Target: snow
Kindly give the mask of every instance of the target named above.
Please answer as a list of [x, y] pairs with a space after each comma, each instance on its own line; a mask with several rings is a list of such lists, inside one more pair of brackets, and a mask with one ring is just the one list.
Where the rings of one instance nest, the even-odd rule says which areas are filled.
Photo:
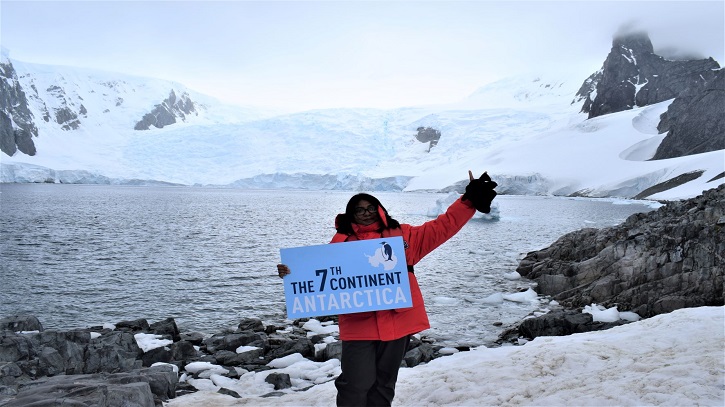
[[143, 351], [143, 352], [147, 352], [153, 349], [173, 344], [173, 340], [166, 339], [162, 339], [163, 335], [140, 333], [134, 335], [136, 341], [138, 345]]
[[193, 374], [198, 373], [205, 371], [211, 371], [223, 373], [226, 373], [226, 369], [224, 367], [208, 362], [191, 362], [184, 367], [185, 371]]
[[311, 319], [304, 323], [302, 327], [307, 330], [310, 331], [310, 335], [325, 334], [329, 334], [337, 332], [339, 333], [339, 326], [329, 323], [322, 323], [315, 319]]
[[523, 303], [526, 302], [537, 301], [539, 295], [531, 288], [525, 290], [527, 291], [511, 294], [507, 294], [503, 295], [503, 299], [514, 302], [519, 302]]
[[[691, 198], [724, 182], [724, 178], [707, 182], [725, 170], [725, 150], [649, 162], [664, 135], [657, 134], [659, 116], [672, 101], [589, 119], [579, 111], [582, 103], [572, 103], [578, 89], [591, 72], [523, 75], [485, 85], [460, 102], [446, 105], [407, 107], [392, 109], [326, 109], [286, 114], [227, 105], [173, 82], [73, 68], [32, 64], [12, 60], [23, 88], [41, 90], [28, 98], [40, 135], [34, 139], [38, 152], [33, 158], [17, 151], [12, 157], [1, 154], [0, 182], [61, 182], [65, 183], [142, 184], [154, 181], [187, 185], [206, 185], [256, 188], [334, 189], [389, 191], [448, 191], [464, 185], [469, 168], [478, 174], [486, 170], [499, 185], [498, 191], [507, 194], [568, 195], [576, 193], [594, 197], [632, 197], [652, 186], [688, 172], [705, 171], [700, 178], [650, 197], [662, 200]], [[178, 96], [186, 92], [198, 105], [198, 113], [163, 129], [135, 131], [132, 126], [173, 90]], [[88, 111], [77, 130], [62, 131], [54, 121], [42, 121], [43, 109], [67, 106], [77, 110], [81, 103]], [[437, 145], [431, 148], [415, 139], [418, 127], [434, 127], [443, 133]], [[62, 86], [63, 94], [48, 90], [53, 86]]]
[[585, 306], [583, 310], [584, 313], [592, 314], [593, 321], [598, 322], [617, 322], [620, 318], [619, 313], [616, 306], [608, 309], [607, 309], [596, 304], [592, 304], [591, 306]]
[[[393, 405], [402, 407], [519, 405], [526, 406], [632, 406], [655, 405], [682, 406], [689, 405], [720, 406], [724, 404], [725, 353], [724, 307], [699, 307], [679, 310], [605, 330], [560, 337], [539, 337], [520, 346], [507, 346], [496, 348], [479, 347], [465, 352], [454, 352], [418, 367], [401, 369]], [[247, 372], [237, 380], [213, 375], [208, 379], [188, 379], [200, 391], [168, 401], [166, 407], [206, 406], [211, 407], [236, 406], [334, 406], [336, 391], [332, 380], [339, 371], [339, 363], [335, 360], [322, 363], [307, 361], [300, 357], [289, 356], [272, 364], [281, 366], [259, 373]], [[294, 390], [281, 390], [282, 396], [259, 397], [274, 390], [264, 380], [269, 373], [281, 371], [291, 374]], [[239, 393], [240, 399], [216, 393], [220, 387], [227, 387]], [[305, 385], [314, 382], [320, 383], [304, 391], [294, 383]]]
[[234, 351], [238, 354], [260, 349], [259, 347], [251, 346], [240, 346]]

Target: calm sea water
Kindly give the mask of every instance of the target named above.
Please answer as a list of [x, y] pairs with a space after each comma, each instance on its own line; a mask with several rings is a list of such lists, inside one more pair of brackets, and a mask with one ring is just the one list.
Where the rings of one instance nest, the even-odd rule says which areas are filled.
[[[182, 331], [218, 332], [226, 327], [235, 327], [240, 317], [258, 317], [271, 324], [285, 319], [283, 284], [276, 274], [280, 248], [327, 243], [334, 233], [333, 217], [343, 210], [351, 192], [258, 191], [177, 187], [146, 187], [31, 184], [1, 184], [0, 195], [0, 317], [20, 313], [36, 314], [45, 328], [80, 328], [140, 318], [154, 322], [173, 316]], [[425, 334], [443, 344], [481, 344], [495, 339], [502, 329], [547, 303], [509, 303], [489, 304], [481, 300], [495, 293], [514, 293], [532, 286], [528, 280], [509, 280], [504, 276], [513, 272], [524, 253], [548, 246], [564, 233], [586, 227], [605, 227], [621, 223], [630, 214], [652, 210], [643, 203], [618, 204], [612, 201], [546, 197], [498, 196], [499, 220], [472, 219], [456, 236], [415, 266], [433, 326]], [[432, 219], [425, 214], [445, 195], [412, 193], [375, 193], [397, 220], [416, 225]]]

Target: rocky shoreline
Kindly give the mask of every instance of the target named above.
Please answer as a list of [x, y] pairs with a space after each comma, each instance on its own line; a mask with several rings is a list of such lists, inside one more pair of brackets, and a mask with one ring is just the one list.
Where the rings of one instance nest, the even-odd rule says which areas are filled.
[[620, 225], [601, 229], [583, 229], [566, 234], [548, 248], [529, 253], [519, 264], [517, 271], [522, 277], [535, 281], [538, 295], [548, 295], [568, 308], [578, 308], [595, 303], [607, 306], [618, 306], [635, 312], [644, 318], [688, 307], [723, 305], [723, 273], [725, 263], [725, 183], [692, 199], [669, 203], [654, 211], [632, 215]]
[[[23, 406], [33, 403], [41, 405], [63, 405], [126, 406], [159, 406], [171, 398], [198, 391], [192, 382], [197, 379], [207, 379], [213, 374], [236, 380], [247, 372], [262, 372], [274, 369], [273, 361], [294, 355], [319, 363], [333, 360], [337, 370], [330, 371], [325, 378], [316, 380], [314, 384], [334, 380], [338, 373], [341, 349], [335, 317], [296, 320], [287, 326], [265, 325], [259, 318], [243, 318], [236, 329], [210, 335], [195, 332], [181, 333], [172, 317], [151, 324], [145, 319], [123, 321], [111, 326], [97, 326], [79, 330], [44, 330], [39, 320], [32, 315], [16, 315], [0, 319], [0, 407]], [[402, 367], [413, 367], [450, 354], [470, 350], [469, 346], [445, 347], [436, 345], [434, 340], [415, 335], [411, 341], [411, 348], [405, 356]], [[307, 389], [292, 389], [290, 374], [272, 372], [264, 380], [275, 388], [261, 397], [280, 396], [290, 391]], [[577, 312], [577, 332], [605, 329], [622, 323], [593, 322], [591, 314]], [[521, 337], [531, 339], [537, 334], [528, 335], [532, 329], [515, 327], [504, 333], [498, 342], [485, 345], [489, 347], [505, 343], [518, 344]], [[241, 397], [233, 390], [222, 386], [217, 392], [234, 397]], [[557, 309], [552, 315], [565, 312]], [[562, 321], [556, 320], [547, 324], [557, 324]], [[533, 317], [524, 321], [541, 320]]]
[[[335, 317], [296, 320], [289, 326], [264, 325], [259, 318], [244, 318], [239, 323], [237, 329], [210, 335], [195, 332], [181, 333], [172, 317], [151, 324], [145, 319], [119, 322], [113, 326], [99, 326], [70, 331], [44, 330], [39, 320], [32, 315], [16, 315], [0, 319], [0, 406], [22, 406], [38, 402], [54, 405], [62, 399], [64, 403], [81, 403], [100, 406], [157, 406], [173, 397], [197, 391], [188, 379], [208, 378], [211, 373], [234, 379], [245, 373], [271, 370], [270, 361], [297, 354], [316, 363], [340, 358], [341, 349]], [[453, 349], [435, 345], [429, 340], [415, 337], [404, 360], [404, 366], [411, 367], [457, 351], [467, 351], [468, 347]], [[271, 373], [265, 378], [277, 391], [292, 387], [288, 374]], [[219, 392], [239, 398], [233, 390], [222, 388]], [[326, 380], [333, 380], [337, 375], [331, 373]], [[268, 396], [280, 395], [284, 393], [271, 392]]]
[[[216, 375], [232, 381], [247, 373], [272, 371], [282, 358], [297, 357], [318, 363], [331, 363], [324, 377], [318, 377], [307, 387], [333, 380], [339, 372], [340, 343], [335, 317], [296, 320], [287, 326], [264, 325], [259, 318], [242, 318], [236, 329], [210, 335], [193, 332], [181, 333], [172, 317], [150, 324], [144, 319], [120, 322], [114, 325], [67, 331], [45, 330], [35, 316], [15, 315], [0, 319], [0, 407], [34, 405], [157, 406], [174, 397], [196, 391], [192, 382]], [[603, 229], [584, 229], [565, 235], [549, 247], [530, 253], [521, 261], [517, 271], [524, 277], [536, 281], [538, 294], [552, 298], [562, 305], [545, 314], [527, 318], [504, 332], [496, 343], [485, 346], [518, 344], [537, 337], [563, 335], [605, 329], [629, 322], [623, 320], [608, 322], [595, 321], [591, 314], [582, 312], [583, 307], [594, 304], [631, 310], [645, 318], [682, 308], [723, 305], [723, 277], [725, 266], [725, 184], [689, 200], [670, 203], [654, 212], [631, 215], [622, 225]], [[413, 367], [458, 351], [468, 351], [468, 347], [444, 348], [425, 338], [415, 337], [404, 360], [404, 366]], [[275, 371], [265, 375], [265, 382], [274, 390], [260, 396], [271, 397], [307, 388], [293, 385], [289, 374]], [[218, 386], [218, 392], [234, 397], [241, 397], [229, 386]]]

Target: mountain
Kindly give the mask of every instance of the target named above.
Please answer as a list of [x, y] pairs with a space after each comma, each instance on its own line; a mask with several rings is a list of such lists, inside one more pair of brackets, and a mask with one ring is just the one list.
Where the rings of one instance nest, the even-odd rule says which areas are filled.
[[650, 38], [645, 32], [639, 32], [616, 36], [613, 41], [612, 48], [601, 69], [590, 76], [581, 87], [577, 95], [585, 100], [582, 110], [591, 118], [630, 109], [636, 106], [643, 107], [675, 98], [688, 88], [701, 86], [715, 77], [715, 73], [721, 66], [711, 58], [701, 60], [671, 61], [655, 54]]
[[82, 134], [95, 138], [102, 138], [125, 133], [125, 130], [147, 130], [151, 128], [162, 128], [179, 123], [193, 124], [234, 123], [271, 115], [256, 109], [245, 109], [222, 104], [214, 99], [191, 90], [180, 84], [162, 80], [70, 67], [31, 64], [10, 60], [8, 50], [3, 49], [0, 65], [0, 89], [2, 96], [0, 110], [3, 119], [0, 135], [1, 151], [9, 156], [14, 156], [16, 149], [30, 156], [36, 155], [35, 142], [42, 143], [44, 138], [61, 138], [70, 139]]
[[38, 136], [38, 131], [33, 121], [33, 114], [30, 112], [27, 99], [13, 66], [4, 57], [0, 62], [0, 96], [0, 120], [0, 150], [11, 157], [18, 150], [28, 155], [35, 155], [36, 150], [32, 138]]
[[725, 116], [722, 111], [725, 104], [725, 73], [712, 58], [697, 60], [671, 61], [655, 54], [649, 37], [644, 31], [614, 37], [612, 48], [601, 69], [588, 78], [577, 93], [578, 100], [584, 99], [582, 110], [591, 118], [674, 99], [673, 103], [663, 115], [657, 128], [660, 133], [668, 133], [651, 159], [662, 159], [725, 149]]
[[[227, 105], [173, 82], [75, 68], [30, 64], [10, 59], [6, 51], [0, 64], [2, 71], [0, 181], [123, 184], [162, 183], [253, 188], [436, 191], [463, 190], [468, 169], [478, 172], [488, 171], [499, 184], [499, 193], [628, 198], [677, 199], [692, 197], [723, 182], [725, 150], [716, 143], [723, 137], [709, 122], [722, 123], [711, 116], [698, 117], [717, 95], [721, 74], [716, 62], [659, 61], [657, 55], [648, 57], [677, 72], [693, 69], [706, 79], [677, 92], [674, 78], [691, 78], [696, 74], [664, 75], [648, 62], [647, 84], [636, 83], [628, 106], [608, 102], [612, 113], [593, 115], [585, 110], [604, 100], [604, 94], [618, 95], [630, 91], [629, 85], [619, 90], [607, 79], [617, 67], [606, 62], [603, 69], [587, 78], [588, 73], [547, 73], [509, 78], [482, 87], [465, 99], [456, 104], [388, 109], [326, 109], [285, 114]], [[685, 146], [674, 150], [675, 157], [653, 160], [658, 149], [671, 134]], [[704, 140], [717, 140], [712, 146], [698, 150], [692, 128], [699, 128]], [[642, 105], [635, 103], [643, 89], [656, 82], [661, 84], [645, 93], [658, 96]], [[608, 60], [625, 45], [635, 50], [629, 39], [615, 38]], [[647, 58], [634, 51], [626, 56], [641, 63]], [[662, 89], [675, 89], [671, 96]], [[657, 126], [666, 126], [666, 135]]]
[[663, 159], [725, 149], [725, 70], [720, 69], [713, 79], [705, 82], [698, 81], [689, 88], [680, 93], [662, 116], [658, 127], [659, 133], [667, 133], [652, 159]]

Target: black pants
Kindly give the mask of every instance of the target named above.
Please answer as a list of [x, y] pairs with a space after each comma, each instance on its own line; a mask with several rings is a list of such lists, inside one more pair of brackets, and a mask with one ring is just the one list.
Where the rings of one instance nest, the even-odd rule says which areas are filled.
[[338, 391], [337, 398], [337, 406], [353, 407], [374, 406], [390, 406], [394, 397], [398, 371], [408, 347], [410, 335], [399, 339], [391, 341], [368, 340], [358, 341], [343, 341], [342, 346], [341, 366], [342, 372], [335, 382]]

